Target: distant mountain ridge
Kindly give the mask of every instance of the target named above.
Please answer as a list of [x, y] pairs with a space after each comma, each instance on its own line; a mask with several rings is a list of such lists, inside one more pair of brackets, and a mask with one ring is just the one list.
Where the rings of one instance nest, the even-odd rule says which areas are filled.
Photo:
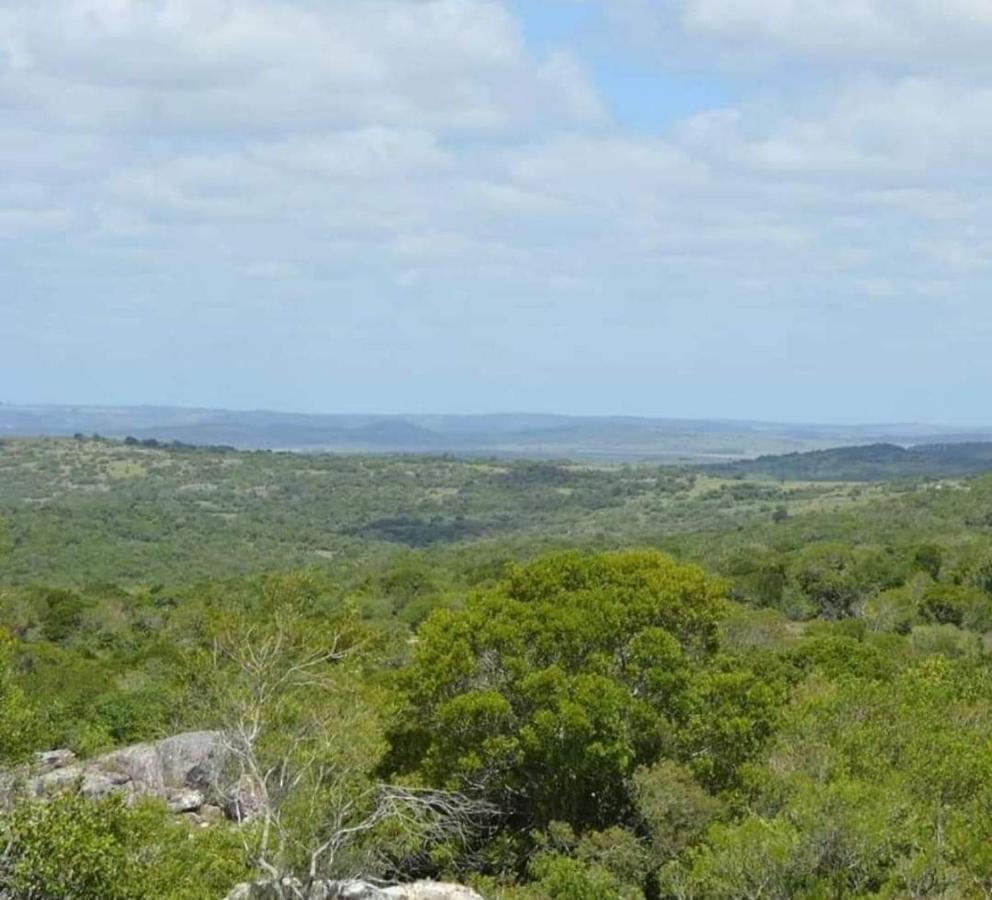
[[825, 450], [781, 455], [762, 456], [755, 459], [706, 467], [707, 473], [766, 477], [792, 481], [886, 481], [904, 478], [929, 477], [963, 477], [992, 471], [992, 442], [945, 442], [938, 444], [924, 444], [907, 447], [887, 443], [835, 448]]
[[0, 436], [70, 436], [78, 432], [120, 439], [128, 436], [201, 445], [227, 445], [242, 449], [391, 453], [450, 453], [458, 455], [616, 461], [654, 460], [671, 462], [730, 461], [864, 444], [885, 443], [903, 447], [919, 444], [951, 444], [992, 440], [992, 429], [956, 429], [914, 424], [847, 426], [746, 421], [580, 416], [533, 413], [466, 415], [432, 414], [406, 415], [347, 414], [309, 414], [260, 410], [250, 411], [152, 406], [0, 405]]

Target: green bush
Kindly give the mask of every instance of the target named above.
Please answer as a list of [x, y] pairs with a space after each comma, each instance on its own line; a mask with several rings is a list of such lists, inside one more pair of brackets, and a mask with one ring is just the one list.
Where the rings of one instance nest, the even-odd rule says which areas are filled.
[[182, 820], [176, 821], [162, 806], [150, 803], [129, 808], [117, 797], [96, 803], [69, 793], [45, 802], [22, 803], [1, 824], [5, 850], [0, 867], [3, 883], [15, 897], [66, 900], [215, 900], [251, 873], [244, 862], [240, 839], [226, 826], [193, 830]]

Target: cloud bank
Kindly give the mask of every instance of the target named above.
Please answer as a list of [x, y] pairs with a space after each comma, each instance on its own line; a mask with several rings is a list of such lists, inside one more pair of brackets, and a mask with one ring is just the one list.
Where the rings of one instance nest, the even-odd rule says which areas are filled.
[[[680, 0], [587, 2], [598, 34], [538, 43], [517, 6], [485, 0], [14, 0], [0, 9], [0, 369], [9, 399], [146, 400], [320, 409], [548, 409], [791, 418], [976, 418], [968, 391], [989, 378], [987, 293], [992, 229], [985, 156], [992, 134], [992, 67], [986, 62], [992, 7], [978, 0], [833, 0]], [[719, 79], [733, 101], [699, 108], [664, 129], [637, 128], [619, 120], [608, 72], [636, 57], [654, 79], [633, 98], [646, 111], [687, 78]]]

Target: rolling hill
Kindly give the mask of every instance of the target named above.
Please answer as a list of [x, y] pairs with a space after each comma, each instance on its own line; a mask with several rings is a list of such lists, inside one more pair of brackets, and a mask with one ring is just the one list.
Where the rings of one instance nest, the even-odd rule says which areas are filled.
[[416, 453], [602, 461], [723, 462], [882, 442], [902, 447], [919, 444], [952, 444], [992, 439], [992, 429], [962, 430], [920, 425], [879, 425], [851, 426], [625, 417], [586, 417], [538, 414], [462, 415], [322, 415], [265, 411], [243, 411], [149, 406], [113, 407], [0, 404], [0, 436], [69, 436], [77, 433], [203, 445], [225, 445], [241, 449], [390, 453]]

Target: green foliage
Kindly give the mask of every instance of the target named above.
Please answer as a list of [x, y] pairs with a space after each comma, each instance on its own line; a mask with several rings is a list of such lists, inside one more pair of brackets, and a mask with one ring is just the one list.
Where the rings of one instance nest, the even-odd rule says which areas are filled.
[[[746, 545], [730, 548], [717, 562], [719, 571], [732, 579], [732, 596], [753, 606], [782, 608], [787, 581], [786, 569], [779, 555], [764, 546]], [[777, 521], [784, 522], [786, 517], [778, 516]]]
[[633, 776], [635, 806], [643, 828], [647, 833], [652, 860], [656, 867], [676, 857], [687, 847], [693, 844], [704, 831], [709, 823], [720, 816], [724, 810], [724, 803], [702, 788], [687, 768], [670, 760], [662, 760], [649, 767], [641, 767]]
[[916, 547], [912, 556], [912, 563], [915, 569], [925, 573], [935, 580], [939, 577], [944, 562], [944, 550], [936, 543], [923, 543]]
[[664, 893], [688, 900], [708, 898], [712, 900], [756, 900], [767, 897], [782, 900], [800, 895], [801, 871], [797, 871], [796, 860], [799, 838], [796, 828], [786, 821], [766, 822], [754, 816], [736, 825], [715, 825], [708, 834], [708, 843], [690, 853], [685, 860], [666, 866], [661, 879]]
[[841, 447], [815, 451], [762, 457], [720, 466], [719, 471], [732, 475], [749, 475], [801, 481], [875, 481], [927, 477], [953, 477], [986, 473], [992, 465], [992, 444], [984, 442], [924, 445], [905, 448], [892, 444]]
[[139, 896], [133, 864], [126, 850], [126, 810], [122, 803], [111, 800], [101, 807], [68, 795], [48, 803], [25, 806], [17, 810], [4, 824], [10, 859], [8, 881], [15, 895], [27, 897], [57, 897], [73, 900], [101, 897], [110, 900], [129, 900]]
[[747, 653], [755, 651], [783, 649], [792, 639], [789, 621], [780, 611], [769, 609], [754, 609], [734, 604], [730, 607], [730, 611], [721, 624], [720, 635], [720, 645], [726, 651], [732, 653]]
[[39, 724], [39, 711], [25, 696], [23, 691], [16, 682], [13, 670], [17, 643], [8, 635], [0, 630], [0, 762], [19, 762], [37, 748], [41, 735]]
[[794, 650], [794, 658], [804, 670], [812, 670], [835, 679], [855, 677], [871, 680], [884, 680], [891, 677], [899, 663], [888, 648], [857, 638], [842, 634], [812, 632]]
[[384, 563], [423, 570], [420, 561], [429, 557], [423, 585], [390, 586], [382, 579], [388, 601], [401, 606], [446, 588], [466, 550], [478, 549], [478, 560], [488, 564], [496, 557], [525, 558], [554, 548], [652, 544], [664, 536], [720, 527], [752, 526], [770, 520], [771, 502], [785, 507], [791, 516], [821, 502], [844, 506], [862, 502], [841, 485], [808, 485], [795, 489], [723, 480], [656, 465], [613, 467], [401, 456], [305, 455], [126, 445], [108, 441], [17, 440], [0, 443], [0, 516], [7, 521], [9, 554], [0, 554], [0, 577], [5, 583], [40, 584], [81, 589], [108, 582], [136, 588], [165, 583], [172, 591], [181, 585], [276, 569], [318, 567], [345, 579], [376, 580]]
[[[157, 807], [85, 803], [77, 796], [18, 808], [4, 822], [3, 888], [24, 897], [214, 898], [250, 874], [244, 856], [275, 871], [379, 874], [398, 879], [439, 875], [479, 883], [492, 898], [980, 897], [992, 893], [992, 531], [992, 478], [879, 486], [760, 481], [654, 466], [597, 469], [561, 464], [254, 454], [94, 442], [28, 442], [0, 446], [0, 509], [10, 525], [0, 584], [0, 762], [20, 763], [35, 750], [67, 745], [84, 755], [193, 728], [222, 727], [246, 739], [234, 769], [265, 790], [269, 826], [189, 828]], [[383, 804], [441, 789], [468, 805], [487, 800], [485, 826], [450, 829]], [[665, 551], [615, 552], [633, 544]]]
[[673, 738], [676, 724], [690, 713], [694, 662], [709, 655], [717, 643], [717, 626], [724, 609], [720, 586], [706, 579], [702, 572], [650, 552], [583, 557], [575, 554], [551, 557], [512, 571], [500, 588], [474, 595], [461, 612], [438, 612], [421, 627], [405, 682], [414, 711], [415, 733], [396, 739], [417, 751], [414, 758], [403, 761], [435, 784], [481, 792], [521, 822], [541, 826], [557, 819], [581, 826], [607, 825], [629, 805], [627, 780], [638, 766], [654, 759]]
[[662, 881], [679, 897], [973, 896], [973, 885], [988, 879], [987, 853], [977, 849], [992, 833], [983, 812], [992, 798], [983, 773], [992, 762], [992, 715], [986, 693], [992, 677], [987, 663], [933, 657], [905, 668], [885, 680], [867, 680], [855, 674], [811, 677], [799, 687], [763, 764], [751, 767], [745, 816], [710, 826], [702, 841], [664, 869]]
[[[254, 805], [258, 826], [245, 834], [254, 861], [268, 873], [332, 876], [362, 870], [370, 863], [366, 840], [375, 837], [377, 790], [373, 775], [386, 750], [384, 728], [390, 709], [388, 700], [367, 676], [376, 648], [376, 634], [346, 610], [336, 619], [314, 616], [315, 598], [306, 579], [272, 578], [263, 586], [262, 605], [250, 618], [238, 611], [214, 610], [205, 623], [201, 646], [189, 654], [189, 672], [202, 692], [204, 706], [215, 718], [213, 724], [228, 734], [231, 776]], [[411, 838], [410, 830], [389, 833], [389, 840], [397, 845]]]
[[578, 842], [575, 848], [575, 857], [581, 862], [610, 873], [620, 885], [637, 886], [643, 884], [652, 868], [650, 855], [644, 841], [631, 831], [617, 826], [613, 826], [604, 830], [586, 832]]
[[152, 804], [129, 808], [115, 797], [96, 804], [71, 793], [43, 803], [26, 803], [16, 808], [2, 823], [2, 837], [6, 847], [0, 870], [3, 884], [15, 897], [78, 900], [212, 900], [249, 873], [244, 864], [238, 838], [228, 830], [191, 831], [184, 823], [173, 821], [163, 808]]
[[867, 627], [876, 632], [885, 632], [903, 634], [908, 634], [914, 625], [920, 622], [920, 599], [917, 595], [919, 591], [908, 585], [883, 591], [866, 600], [861, 609], [861, 616]]
[[952, 658], [976, 656], [981, 652], [981, 643], [979, 637], [973, 633], [963, 631], [954, 624], [945, 624], [914, 627], [910, 635], [911, 646], [916, 653], [923, 656], [940, 654]]
[[735, 665], [730, 658], [723, 658], [699, 677], [694, 687], [690, 713], [678, 736], [682, 757], [689, 759], [692, 770], [698, 779], [712, 791], [735, 787], [739, 767], [757, 754], [776, 727], [780, 710], [788, 696], [788, 683], [776, 673], [744, 665]]
[[663, 870], [662, 883], [677, 896], [691, 898], [784, 898], [801, 897], [820, 898], [876, 896], [889, 878], [892, 860], [911, 846], [897, 808], [893, 809], [884, 793], [861, 784], [841, 780], [826, 786], [802, 784], [789, 805], [788, 813], [766, 818], [751, 816], [737, 823], [712, 825], [703, 844]]
[[530, 868], [530, 873], [535, 882], [529, 893], [532, 897], [550, 900], [638, 900], [644, 896], [635, 885], [626, 885], [605, 868], [561, 855], [545, 854], [536, 857]]
[[937, 583], [926, 588], [920, 602], [920, 612], [925, 621], [936, 624], [949, 624], [980, 632], [992, 630], [992, 599], [983, 590], [966, 585]]
[[855, 615], [858, 602], [880, 590], [898, 586], [902, 580], [900, 561], [896, 556], [874, 548], [853, 548], [837, 543], [816, 544], [802, 552], [791, 568], [791, 576], [801, 596], [817, 616], [829, 619], [841, 619]]

